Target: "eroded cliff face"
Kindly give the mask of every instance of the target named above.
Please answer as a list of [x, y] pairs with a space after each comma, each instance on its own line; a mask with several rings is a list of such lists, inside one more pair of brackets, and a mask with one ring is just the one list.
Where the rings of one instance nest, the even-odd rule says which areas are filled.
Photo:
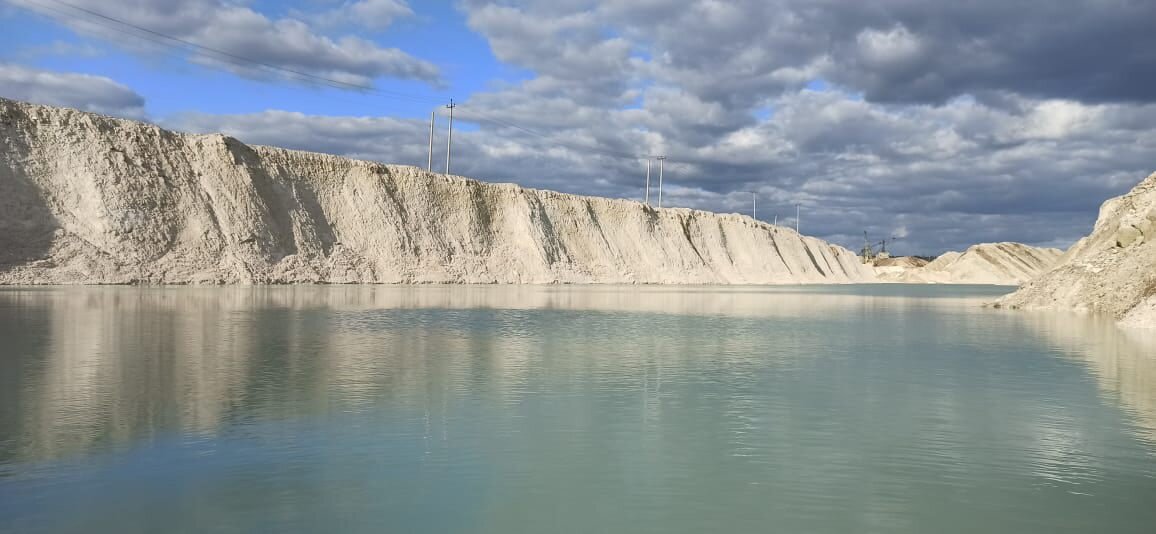
[[1079, 241], [1068, 250], [1053, 269], [1022, 287], [1019, 291], [1000, 300], [998, 305], [1026, 308], [1067, 309], [1109, 314], [1131, 326], [1156, 327], [1156, 173], [1143, 181], [1127, 194], [1104, 202], [1092, 233]]
[[655, 209], [633, 201], [577, 196], [427, 173], [423, 170], [246, 144], [221, 135], [184, 135], [151, 125], [58, 108], [0, 100], [0, 284], [227, 283], [610, 283], [743, 284], [872, 282], [873, 274], [849, 250], [745, 217], [682, 209]]
[[1059, 249], [1035, 247], [1019, 243], [1004, 242], [974, 245], [963, 252], [949, 252], [924, 265], [875, 267], [881, 280], [911, 283], [1019, 285], [1038, 276], [1056, 264], [1063, 253]]

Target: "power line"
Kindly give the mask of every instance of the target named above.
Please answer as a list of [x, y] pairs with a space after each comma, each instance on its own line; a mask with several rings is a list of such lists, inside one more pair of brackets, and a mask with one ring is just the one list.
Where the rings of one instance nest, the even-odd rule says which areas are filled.
[[[424, 103], [432, 103], [437, 101], [425, 97], [381, 89], [374, 86], [338, 80], [266, 62], [197, 43], [183, 38], [170, 35], [61, 0], [47, 0], [96, 18], [87, 20], [120, 33], [144, 39], [173, 48], [189, 48], [218, 56], [228, 62], [235, 64], [244, 63], [321, 83], [337, 89], [349, 89], [369, 92], [398, 99]], [[25, 0], [30, 3], [58, 14], [70, 16], [65, 12], [51, 7], [38, 0]], [[124, 27], [171, 42], [167, 43], [135, 33], [124, 31]], [[83, 18], [75, 15], [71, 15], [75, 18]]]
[[[25, 0], [30, 3], [57, 14], [93, 23], [120, 33], [175, 49], [190, 49], [215, 56], [219, 59], [238, 66], [250, 65], [313, 81], [337, 89], [356, 90], [419, 103], [439, 103], [435, 99], [381, 89], [374, 86], [344, 81], [273, 64], [157, 31], [93, 10], [61, 0], [46, 0], [66, 7], [80, 13], [69, 13], [45, 4], [42, 0]], [[621, 151], [561, 142], [543, 133], [486, 114], [467, 104], [463, 106], [476, 122], [483, 122], [509, 128], [550, 141], [556, 146], [627, 159], [638, 159], [640, 155]]]
[[[382, 89], [369, 85], [339, 80], [263, 61], [199, 43], [141, 26], [116, 17], [62, 0], [24, 0], [39, 8], [59, 15], [97, 25], [124, 35], [133, 37], [176, 50], [197, 52], [237, 66], [253, 66], [321, 84], [335, 89], [354, 90], [419, 103], [438, 103], [439, 101], [426, 97]], [[456, 104], [466, 110], [466, 121], [486, 123], [515, 130], [547, 141], [553, 146], [615, 158], [636, 160], [653, 156], [562, 141], [541, 132], [492, 116], [473, 108], [470, 104]], [[44, 3], [45, 1], [60, 5], [72, 11], [63, 10]], [[661, 199], [661, 164], [660, 160], [660, 188], [659, 195]], [[449, 162], [449, 150], [447, 146], [447, 167]], [[427, 161], [427, 168], [433, 162]]]

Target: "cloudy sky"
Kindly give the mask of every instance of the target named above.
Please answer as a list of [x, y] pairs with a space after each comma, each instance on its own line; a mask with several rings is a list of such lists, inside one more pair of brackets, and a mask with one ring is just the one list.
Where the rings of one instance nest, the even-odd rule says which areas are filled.
[[1005, 240], [1064, 247], [1089, 231], [1101, 201], [1127, 191], [1156, 167], [1156, 2], [1149, 0], [727, 0], [285, 0], [0, 0], [0, 96], [153, 121], [176, 130], [227, 133], [245, 141], [425, 166], [430, 111], [439, 110], [436, 168], [444, 168], [445, 102], [457, 100], [454, 173], [582, 194], [642, 199], [647, 155], [665, 154], [665, 204], [747, 214], [757, 191], [760, 219], [793, 225], [795, 203], [802, 204], [802, 231], [856, 248], [866, 230], [874, 240], [899, 235], [898, 253], [933, 254], [978, 243]]

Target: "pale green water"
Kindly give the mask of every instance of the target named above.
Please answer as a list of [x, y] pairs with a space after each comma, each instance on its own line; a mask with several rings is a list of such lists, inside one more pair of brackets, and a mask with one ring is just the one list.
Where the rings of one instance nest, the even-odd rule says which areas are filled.
[[1109, 324], [1075, 317], [989, 310], [978, 305], [1007, 289], [921, 286], [856, 286], [827, 288], [377, 287], [160, 289], [100, 288], [0, 290], [0, 532], [780, 532], [793, 533], [908, 532], [1156, 532], [1156, 340], [1121, 333]]

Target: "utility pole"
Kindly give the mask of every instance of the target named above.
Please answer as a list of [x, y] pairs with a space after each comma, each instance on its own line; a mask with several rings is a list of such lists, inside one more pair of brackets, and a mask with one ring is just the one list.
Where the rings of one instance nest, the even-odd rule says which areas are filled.
[[799, 227], [800, 208], [800, 204], [796, 203], [796, 233], [800, 233]]
[[652, 161], [648, 156], [646, 167], [646, 179], [645, 200], [645, 204], [649, 207], [649, 195], [650, 185], [651, 165]]
[[436, 117], [436, 111], [431, 111], [431, 116], [429, 134], [429, 147], [427, 167], [427, 172], [432, 172], [432, 162], [434, 146], [434, 132]]
[[662, 198], [663, 176], [663, 161], [667, 158], [664, 156], [659, 156], [656, 158], [659, 162], [659, 176], [658, 199], [658, 207], [661, 208], [662, 206]]
[[757, 192], [752, 192], [752, 218], [757, 221]]
[[449, 175], [450, 171], [452, 144], [453, 120], [453, 111], [456, 106], [452, 98], [450, 104], [446, 106], [449, 110], [449, 120], [447, 144], [446, 167], [446, 174]]

